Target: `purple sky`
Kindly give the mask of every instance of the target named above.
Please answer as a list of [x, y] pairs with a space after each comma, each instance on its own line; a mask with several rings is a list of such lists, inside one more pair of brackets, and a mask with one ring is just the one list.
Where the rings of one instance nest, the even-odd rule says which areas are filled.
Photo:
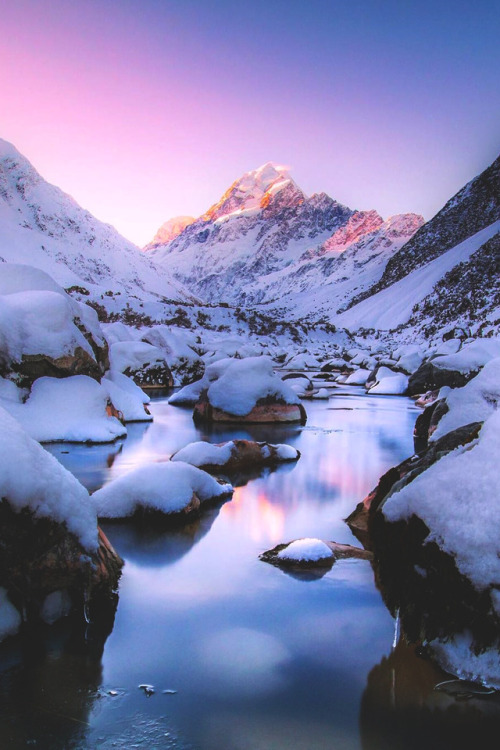
[[452, 1], [338, 0], [228, 2], [217, 0], [18, 0], [2, 7], [0, 58], [0, 136], [10, 141], [31, 160], [44, 177], [68, 192], [83, 206], [140, 245], [147, 243], [162, 222], [178, 214], [201, 215], [237, 177], [269, 160], [289, 165], [296, 182], [308, 193], [324, 191], [352, 208], [376, 209], [384, 216], [411, 210], [430, 218], [454, 192], [489, 164], [500, 151], [500, 44], [500, 5], [496, 0]]

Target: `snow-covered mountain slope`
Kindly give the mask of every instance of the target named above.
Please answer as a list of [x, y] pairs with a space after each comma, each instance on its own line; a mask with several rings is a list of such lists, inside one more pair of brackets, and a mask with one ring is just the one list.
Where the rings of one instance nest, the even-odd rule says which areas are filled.
[[0, 274], [2, 261], [32, 265], [46, 271], [64, 288], [78, 286], [88, 290], [90, 299], [99, 299], [107, 292], [122, 294], [123, 306], [130, 295], [145, 301], [161, 300], [166, 298], [178, 301], [192, 300], [193, 296], [175, 281], [164, 266], [157, 267], [152, 260], [119, 234], [112, 226], [102, 223], [81, 207], [68, 195], [44, 180], [29, 162], [9, 143], [0, 139]]
[[351, 306], [399, 280], [415, 269], [432, 260], [499, 219], [500, 219], [500, 155], [488, 168], [468, 183], [446, 203], [444, 207], [414, 235], [388, 263], [381, 280], [368, 290], [360, 294], [351, 302]]
[[[446, 305], [439, 297], [437, 290], [453, 278], [453, 272], [460, 263], [464, 273], [469, 261], [472, 257], [473, 266], [477, 267], [480, 257], [475, 258], [475, 253], [483, 254], [493, 247], [488, 243], [494, 238], [498, 238], [500, 231], [500, 219], [487, 227], [482, 229], [429, 262], [415, 269], [388, 287], [381, 290], [339, 315], [335, 321], [338, 325], [344, 326], [351, 330], [362, 328], [373, 328], [381, 330], [395, 329], [408, 323], [419, 308], [425, 317], [426, 301], [429, 300], [429, 313], [423, 323], [429, 325], [443, 316]], [[486, 280], [482, 279], [482, 296], [488, 295], [489, 291]], [[454, 321], [459, 311], [455, 310]], [[498, 292], [498, 278], [496, 282]], [[413, 322], [417, 323], [415, 316]]]
[[179, 280], [194, 293], [211, 302], [225, 301], [235, 305], [248, 306], [278, 300], [283, 303], [285, 297], [292, 296], [287, 307], [292, 308], [295, 303], [294, 294], [330, 286], [328, 294], [336, 300], [335, 310], [349, 301], [351, 297], [379, 280], [387, 261], [414, 233], [423, 223], [422, 218], [412, 214], [393, 217], [385, 222], [375, 211], [354, 211], [338, 203], [324, 193], [307, 196], [294, 182], [286, 168], [268, 163], [258, 169], [245, 174], [230, 187], [218, 202], [201, 217], [189, 225], [173, 240], [160, 244], [157, 236], [145, 249], [158, 262], [164, 262]]

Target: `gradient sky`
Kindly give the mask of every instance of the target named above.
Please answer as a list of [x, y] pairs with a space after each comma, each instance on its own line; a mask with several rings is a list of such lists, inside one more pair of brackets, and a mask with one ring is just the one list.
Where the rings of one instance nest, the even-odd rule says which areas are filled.
[[430, 218], [455, 191], [489, 164], [500, 152], [500, 3], [496, 0], [308, 0], [229, 1], [215, 0], [4, 0], [0, 5], [0, 136], [12, 142], [46, 178], [71, 194], [83, 206], [141, 246], [147, 242], [165, 220], [179, 214], [200, 215], [243, 173], [269, 161], [290, 165], [294, 179], [308, 193], [324, 191], [354, 209], [376, 209], [384, 216], [411, 210]]

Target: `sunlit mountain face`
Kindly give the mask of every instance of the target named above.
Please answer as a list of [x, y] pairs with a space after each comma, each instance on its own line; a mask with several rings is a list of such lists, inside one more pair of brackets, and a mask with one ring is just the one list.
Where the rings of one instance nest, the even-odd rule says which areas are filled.
[[308, 196], [294, 181], [287, 167], [268, 162], [257, 169], [246, 173], [232, 184], [219, 200], [195, 221], [173, 220], [163, 225], [145, 249], [154, 261], [164, 265], [194, 293], [213, 303], [224, 301], [237, 305], [281, 302], [298, 293], [315, 290], [330, 285], [330, 296], [338, 302], [337, 307], [347, 304], [351, 297], [379, 279], [389, 258], [406, 242], [423, 223], [423, 218], [412, 213], [395, 216], [385, 220], [374, 210], [358, 212], [343, 205], [323, 192]]

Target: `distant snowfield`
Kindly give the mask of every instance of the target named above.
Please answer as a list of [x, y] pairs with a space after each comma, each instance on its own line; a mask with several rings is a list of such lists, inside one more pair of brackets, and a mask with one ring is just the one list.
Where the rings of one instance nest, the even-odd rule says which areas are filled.
[[338, 316], [334, 323], [352, 330], [362, 327], [389, 330], [407, 322], [411, 316], [413, 307], [431, 293], [434, 287], [446, 273], [458, 264], [469, 259], [471, 255], [500, 230], [500, 221], [497, 221], [478, 232], [421, 268], [412, 272], [402, 279], [343, 313]]

